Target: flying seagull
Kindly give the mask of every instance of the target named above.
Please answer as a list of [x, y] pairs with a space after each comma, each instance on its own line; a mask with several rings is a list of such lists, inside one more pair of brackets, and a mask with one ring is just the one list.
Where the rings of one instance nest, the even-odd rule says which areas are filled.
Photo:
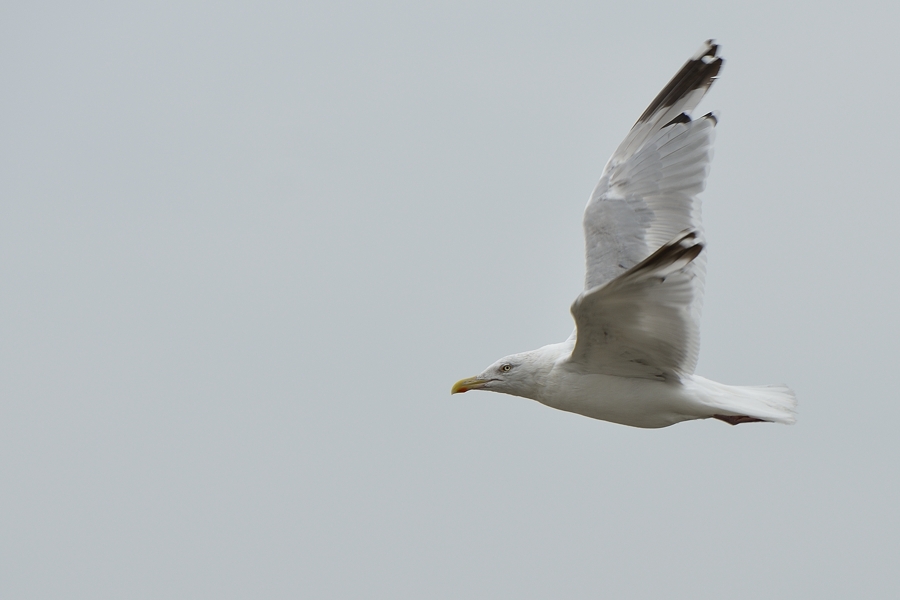
[[796, 403], [794, 393], [786, 386], [730, 386], [694, 375], [699, 349], [699, 322], [705, 271], [705, 260], [698, 195], [704, 188], [711, 161], [716, 119], [712, 112], [694, 120], [691, 114], [718, 75], [723, 63], [714, 40], [708, 40], [683, 66], [646, 109], [608, 161], [586, 207], [583, 219], [586, 250], [585, 288], [570, 308], [577, 328], [566, 341], [502, 358], [478, 375], [453, 384], [451, 394], [478, 389], [506, 393], [536, 400], [550, 407], [616, 423], [645, 428], [661, 428], [686, 420], [713, 418], [732, 424], [755, 422], [794, 423]]

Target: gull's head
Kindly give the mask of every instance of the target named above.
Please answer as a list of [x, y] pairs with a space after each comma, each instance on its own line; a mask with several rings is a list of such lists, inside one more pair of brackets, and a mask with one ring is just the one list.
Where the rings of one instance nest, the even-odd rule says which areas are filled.
[[543, 376], [547, 374], [555, 362], [539, 350], [507, 356], [498, 360], [478, 375], [457, 381], [451, 388], [451, 394], [461, 393], [478, 389], [503, 393], [530, 398], [534, 398], [540, 386]]

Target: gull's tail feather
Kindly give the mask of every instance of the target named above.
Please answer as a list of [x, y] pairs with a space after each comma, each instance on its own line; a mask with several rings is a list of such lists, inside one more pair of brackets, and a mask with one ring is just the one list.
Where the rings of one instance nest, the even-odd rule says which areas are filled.
[[719, 383], [694, 375], [691, 379], [699, 400], [710, 409], [709, 417], [718, 419], [734, 425], [751, 422], [773, 422], [785, 424], [795, 424], [797, 401], [794, 392], [788, 387], [784, 385], [750, 386], [732, 386]]

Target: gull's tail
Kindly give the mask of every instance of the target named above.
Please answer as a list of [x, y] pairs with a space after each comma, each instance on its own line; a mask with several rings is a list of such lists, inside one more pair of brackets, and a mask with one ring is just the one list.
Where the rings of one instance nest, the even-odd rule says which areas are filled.
[[785, 424], [795, 424], [797, 402], [794, 392], [785, 385], [751, 386], [731, 386], [712, 381], [693, 374], [691, 381], [694, 385], [696, 396], [710, 411], [709, 417], [718, 419], [734, 425], [751, 422], [775, 422]]

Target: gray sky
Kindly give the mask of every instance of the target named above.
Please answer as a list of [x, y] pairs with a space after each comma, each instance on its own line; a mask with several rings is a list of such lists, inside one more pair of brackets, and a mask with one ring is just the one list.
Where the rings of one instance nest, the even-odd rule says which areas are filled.
[[[891, 2], [789, 3], [778, 1], [729, 8], [715, 2], [445, 3], [6, 3], [0, 11], [0, 592], [2, 598], [889, 598], [900, 566], [896, 364], [900, 351], [897, 164], [898, 10]], [[581, 212], [609, 154], [667, 79], [708, 36], [719, 40], [727, 65], [700, 110], [720, 110], [716, 155], [704, 202], [709, 258], [699, 374], [732, 384], [790, 383], [801, 400], [795, 427], [692, 422], [647, 432], [559, 412], [524, 399], [476, 392], [450, 397], [450, 385], [504, 355], [564, 339], [573, 327], [568, 308], [583, 283]]]

